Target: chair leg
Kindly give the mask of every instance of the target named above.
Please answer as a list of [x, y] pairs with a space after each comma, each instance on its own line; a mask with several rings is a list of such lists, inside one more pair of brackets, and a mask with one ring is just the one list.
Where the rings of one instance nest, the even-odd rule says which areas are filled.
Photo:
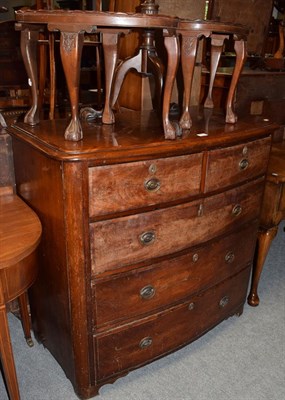
[[257, 255], [256, 262], [253, 269], [251, 287], [250, 292], [248, 298], [248, 304], [254, 307], [259, 305], [258, 286], [263, 267], [272, 242], [276, 235], [277, 234], [278, 226], [272, 228], [265, 231], [262, 231], [258, 233], [257, 251]]
[[11, 342], [8, 323], [6, 309], [5, 305], [1, 305], [0, 308], [0, 352], [2, 365], [5, 379], [10, 399], [13, 400], [20, 400], [20, 397], [16, 372]]
[[29, 347], [33, 347], [34, 343], [31, 337], [31, 327], [30, 318], [28, 310], [28, 301], [27, 292], [22, 293], [18, 298], [20, 311], [22, 324], [23, 329], [25, 337], [26, 340]]

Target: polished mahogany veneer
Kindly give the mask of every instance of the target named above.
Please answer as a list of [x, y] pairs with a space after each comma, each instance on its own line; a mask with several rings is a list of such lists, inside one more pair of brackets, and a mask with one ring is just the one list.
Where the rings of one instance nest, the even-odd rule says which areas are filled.
[[211, 115], [203, 110], [192, 110], [193, 125], [191, 131], [184, 132], [183, 137], [172, 141], [165, 140], [162, 123], [155, 113], [140, 113], [123, 111], [117, 114], [115, 125], [83, 122], [84, 137], [80, 142], [65, 141], [61, 133], [67, 120], [42, 121], [32, 128], [21, 122], [9, 128], [13, 141], [17, 191], [38, 214], [43, 226], [43, 236], [40, 248], [40, 265], [39, 278], [31, 291], [31, 304], [35, 334], [59, 362], [81, 399], [95, 395], [103, 384], [111, 382], [131, 370], [167, 354], [191, 342], [228, 317], [242, 312], [246, 298], [256, 239], [267, 164], [271, 145], [271, 134], [276, 128], [275, 124], [254, 118], [239, 121], [234, 125], [224, 124], [224, 116]]

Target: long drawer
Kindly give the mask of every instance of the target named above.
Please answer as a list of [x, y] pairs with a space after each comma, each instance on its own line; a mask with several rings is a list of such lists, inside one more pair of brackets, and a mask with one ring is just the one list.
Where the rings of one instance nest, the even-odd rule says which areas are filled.
[[256, 218], [259, 214], [261, 198], [263, 191], [263, 179], [259, 179], [226, 192], [203, 199], [173, 207], [109, 220], [95, 222], [90, 224], [90, 241], [92, 271], [94, 275], [129, 264], [135, 263], [179, 251], [209, 240], [224, 233], [234, 227], [235, 229], [240, 225]]
[[243, 306], [246, 297], [250, 268], [247, 268], [237, 275], [198, 295], [192, 297], [187, 301], [166, 311], [136, 322], [131, 325], [123, 326], [111, 332], [100, 334], [94, 336], [94, 347], [96, 351], [95, 363], [99, 381], [123, 371], [139, 366], [171, 351], [195, 339], [224, 319], [237, 311]]
[[120, 211], [128, 210], [160, 203], [172, 201], [178, 199], [188, 198], [200, 192], [202, 161], [202, 153], [190, 155], [182, 156], [113, 165], [101, 166], [89, 168], [89, 213], [90, 217], [107, 214]]
[[99, 280], [94, 279], [93, 288], [93, 297], [95, 301], [94, 318], [97, 326], [127, 318], [133, 318], [151, 312], [161, 307], [165, 307], [175, 303], [199, 291], [214, 285], [237, 273], [252, 261], [256, 239], [257, 223], [253, 223], [237, 232], [205, 245], [194, 249], [186, 254], [158, 263], [122, 274]]
[[265, 174], [267, 167], [267, 162], [270, 150], [271, 142], [271, 137], [262, 139], [244, 144], [221, 149], [213, 150], [208, 153], [207, 169], [205, 181], [205, 192], [209, 192], [217, 189], [248, 180], [260, 175]]

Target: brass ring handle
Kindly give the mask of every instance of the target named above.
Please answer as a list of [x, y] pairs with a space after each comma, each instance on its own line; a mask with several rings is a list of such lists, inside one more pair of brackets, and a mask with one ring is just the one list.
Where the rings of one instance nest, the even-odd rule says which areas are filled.
[[223, 308], [229, 303], [229, 297], [227, 296], [225, 296], [220, 300], [219, 305], [222, 309]]
[[155, 289], [152, 285], [148, 285], [144, 287], [140, 290], [140, 294], [141, 298], [146, 299], [152, 299], [150, 298], [154, 297], [155, 293]]
[[140, 342], [139, 347], [142, 349], [149, 348], [147, 347], [151, 346], [153, 341], [151, 337], [147, 337], [143, 338]]
[[242, 206], [240, 204], [236, 204], [233, 208], [232, 210], [232, 214], [235, 216], [237, 216], [241, 214], [242, 210]]
[[240, 170], [244, 170], [248, 168], [249, 164], [249, 161], [247, 159], [243, 159], [239, 162], [239, 166]]
[[225, 256], [225, 262], [229, 264], [233, 262], [235, 258], [235, 256], [233, 252], [231, 251], [229, 251]]
[[140, 236], [140, 240], [141, 244], [145, 245], [149, 245], [153, 243], [155, 241], [156, 237], [155, 232], [153, 231], [149, 231], [142, 233]]
[[160, 186], [160, 182], [159, 179], [155, 178], [150, 178], [152, 179], [147, 180], [144, 184], [145, 189], [150, 192], [153, 192], [159, 190]]

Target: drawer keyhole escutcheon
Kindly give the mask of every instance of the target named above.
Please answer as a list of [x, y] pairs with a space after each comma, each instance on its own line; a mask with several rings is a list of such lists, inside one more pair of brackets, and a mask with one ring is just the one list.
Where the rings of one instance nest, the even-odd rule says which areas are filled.
[[243, 159], [239, 162], [239, 166], [240, 170], [245, 170], [247, 169], [249, 165], [249, 161], [247, 159]]
[[149, 245], [153, 243], [155, 241], [156, 237], [156, 236], [154, 231], [149, 231], [142, 233], [140, 236], [140, 242], [144, 245]]
[[227, 264], [231, 264], [234, 261], [235, 257], [234, 253], [231, 251], [229, 251], [225, 256], [225, 261]]
[[236, 204], [233, 208], [232, 210], [232, 214], [235, 216], [239, 216], [241, 214], [242, 210], [242, 208], [240, 204]]
[[151, 164], [149, 167], [149, 173], [151, 174], [155, 174], [157, 171], [157, 166], [155, 164]]
[[198, 217], [202, 217], [203, 215], [203, 204], [199, 204], [198, 211], [197, 213]]
[[227, 296], [225, 296], [220, 300], [219, 305], [222, 309], [223, 308], [229, 303], [229, 297]]
[[151, 285], [147, 285], [140, 290], [140, 294], [141, 298], [145, 299], [147, 300], [153, 298], [155, 294], [155, 288]]
[[150, 178], [152, 179], [147, 180], [144, 184], [146, 190], [150, 192], [154, 192], [160, 189], [160, 185], [161, 187], [159, 179], [155, 178]]
[[147, 337], [143, 338], [140, 342], [139, 346], [141, 349], [145, 349], [152, 345], [153, 340], [152, 339], [151, 337]]
[[194, 255], [193, 253], [192, 259], [195, 264], [198, 260], [199, 258], [199, 256], [196, 252]]
[[245, 156], [248, 154], [248, 147], [246, 146], [244, 146], [242, 151], [242, 155]]

